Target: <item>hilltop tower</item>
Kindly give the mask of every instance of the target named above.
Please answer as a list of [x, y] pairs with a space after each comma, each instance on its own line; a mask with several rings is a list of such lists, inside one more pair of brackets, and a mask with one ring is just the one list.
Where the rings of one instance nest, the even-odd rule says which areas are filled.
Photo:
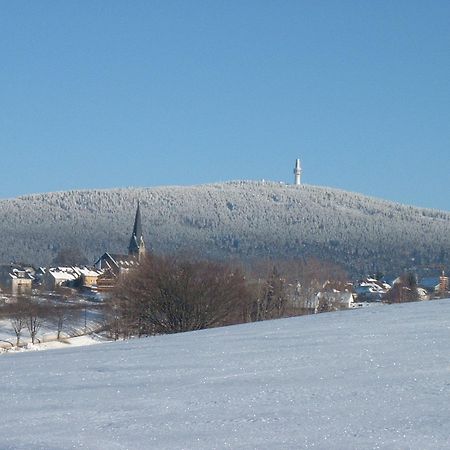
[[297, 185], [301, 185], [301, 172], [302, 170], [300, 164], [300, 159], [296, 159], [296, 162], [294, 170], [295, 179], [294, 184]]
[[140, 203], [138, 201], [133, 230], [129, 245], [128, 250], [129, 255], [133, 255], [137, 256], [139, 261], [144, 257], [146, 252], [144, 240], [143, 238], [142, 227], [140, 208]]

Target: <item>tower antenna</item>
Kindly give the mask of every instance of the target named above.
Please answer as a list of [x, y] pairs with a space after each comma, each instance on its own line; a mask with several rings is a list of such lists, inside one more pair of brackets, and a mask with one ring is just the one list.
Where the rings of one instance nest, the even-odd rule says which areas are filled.
[[295, 179], [294, 184], [297, 185], [301, 185], [301, 171], [302, 171], [300, 163], [300, 159], [296, 159], [296, 161], [294, 171]]

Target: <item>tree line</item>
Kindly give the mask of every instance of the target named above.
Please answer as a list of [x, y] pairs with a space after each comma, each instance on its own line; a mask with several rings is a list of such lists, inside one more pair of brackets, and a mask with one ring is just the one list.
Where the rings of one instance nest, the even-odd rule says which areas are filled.
[[2, 305], [0, 309], [0, 318], [9, 321], [13, 332], [15, 336], [15, 342], [5, 341], [13, 347], [19, 347], [28, 341], [34, 344], [39, 342], [38, 335], [43, 327], [54, 333], [54, 339], [60, 340], [70, 334], [80, 334], [80, 331], [74, 326], [74, 322], [81, 322], [83, 314], [85, 317], [85, 329], [86, 327], [86, 304], [81, 303], [77, 300], [73, 301], [66, 296], [56, 296], [50, 300], [41, 295], [20, 295], [13, 300]]
[[345, 272], [334, 264], [321, 262], [315, 259], [300, 261], [258, 261], [253, 263], [251, 267], [243, 267], [242, 264], [211, 261], [177, 256], [163, 256], [149, 255], [137, 268], [122, 277], [111, 298], [107, 303], [106, 320], [113, 338], [172, 333], [271, 319], [308, 313], [303, 302], [297, 300], [309, 298], [330, 276], [343, 280], [347, 277]]

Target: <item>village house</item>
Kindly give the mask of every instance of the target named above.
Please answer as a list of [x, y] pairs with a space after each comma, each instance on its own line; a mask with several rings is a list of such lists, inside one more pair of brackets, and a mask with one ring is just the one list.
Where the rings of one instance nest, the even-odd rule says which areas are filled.
[[357, 282], [354, 287], [354, 290], [357, 296], [358, 301], [375, 302], [381, 302], [385, 294], [391, 289], [391, 285], [387, 283], [382, 280], [378, 280], [374, 278], [368, 277], [364, 279]]
[[44, 279], [44, 283], [47, 289], [52, 290], [59, 287], [66, 286], [96, 290], [98, 277], [104, 272], [98, 269], [85, 267], [71, 266], [69, 267], [56, 267], [47, 269]]
[[33, 284], [35, 282], [34, 269], [31, 267], [26, 267], [20, 264], [0, 265], [0, 284], [2, 288], [10, 292], [14, 296], [21, 294], [30, 294], [32, 290]]
[[84, 289], [88, 289], [95, 290], [97, 287], [98, 276], [102, 275], [103, 271], [98, 269], [92, 268], [83, 267], [81, 268], [77, 268], [77, 270], [80, 274], [81, 278], [81, 285]]
[[320, 291], [307, 302], [307, 307], [315, 313], [315, 314], [322, 311], [327, 311], [354, 308], [354, 298], [352, 292], [342, 292], [334, 290], [332, 291]]
[[12, 295], [26, 294], [30, 294], [32, 290], [32, 286], [34, 278], [30, 273], [25, 270], [14, 269], [9, 273], [10, 279], [10, 283], [11, 291]]
[[449, 289], [449, 281], [447, 276], [445, 276], [445, 272], [443, 270], [439, 277], [426, 277], [421, 279], [418, 284], [420, 288], [424, 289], [428, 293], [430, 297], [439, 296], [439, 295], [447, 293]]
[[79, 280], [81, 276], [75, 267], [56, 267], [47, 269], [44, 279], [44, 286], [49, 290], [54, 290], [59, 287], [66, 286], [75, 286], [77, 280]]

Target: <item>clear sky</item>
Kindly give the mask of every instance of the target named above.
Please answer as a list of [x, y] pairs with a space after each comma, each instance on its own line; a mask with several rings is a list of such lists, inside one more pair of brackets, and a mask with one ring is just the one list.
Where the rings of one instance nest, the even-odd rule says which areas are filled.
[[7, 198], [30, 193], [75, 189], [205, 183], [241, 179], [268, 180], [292, 182], [295, 157], [302, 160], [304, 183], [325, 185], [410, 204], [450, 210], [450, 0], [354, 0], [254, 0], [156, 0], [2, 1], [0, 7], [0, 197]]

